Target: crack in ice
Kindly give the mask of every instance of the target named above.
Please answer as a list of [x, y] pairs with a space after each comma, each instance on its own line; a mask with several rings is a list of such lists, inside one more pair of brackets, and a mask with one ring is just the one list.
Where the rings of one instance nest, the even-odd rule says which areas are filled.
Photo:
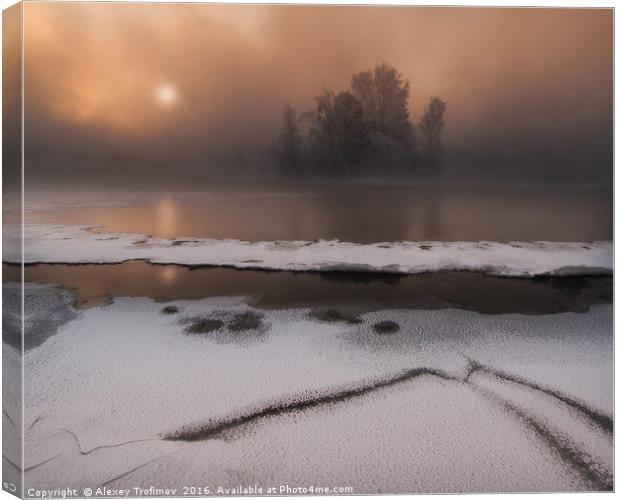
[[132, 440], [127, 441], [120, 443], [109, 445], [102, 445], [98, 446], [86, 451], [83, 450], [81, 444], [77, 435], [73, 432], [67, 429], [63, 428], [58, 428], [57, 430], [67, 433], [72, 436], [78, 448], [79, 453], [84, 456], [92, 453], [99, 450], [104, 449], [121, 447], [130, 444], [145, 442], [159, 441], [163, 440], [159, 438], [151, 438]]
[[468, 382], [470, 386], [489, 399], [493, 400], [506, 411], [515, 415], [535, 433], [538, 437], [543, 442], [558, 455], [560, 459], [575, 471], [596, 490], [609, 491], [613, 490], [613, 476], [606, 468], [587, 453], [581, 450], [569, 438], [551, 430], [550, 428], [516, 405], [507, 401], [491, 391], [480, 387]]
[[588, 406], [585, 402], [581, 401], [554, 389], [548, 388], [519, 376], [512, 374], [481, 364], [474, 360], [467, 358], [469, 362], [469, 369], [463, 381], [468, 382], [470, 377], [476, 372], [480, 371], [488, 373], [500, 379], [518, 384], [543, 393], [557, 399], [567, 405], [583, 414], [599, 428], [609, 435], [613, 435], [613, 419], [609, 416]]
[[185, 428], [161, 436], [165, 440], [196, 441], [221, 437], [224, 432], [257, 420], [292, 412], [344, 401], [353, 398], [360, 397], [374, 391], [411, 380], [425, 375], [434, 376], [447, 380], [457, 381], [458, 379], [438, 370], [429, 368], [413, 368], [393, 377], [377, 381], [372, 383], [309, 399], [294, 399], [288, 403], [268, 405], [258, 410], [233, 418], [195, 426], [191, 428]]

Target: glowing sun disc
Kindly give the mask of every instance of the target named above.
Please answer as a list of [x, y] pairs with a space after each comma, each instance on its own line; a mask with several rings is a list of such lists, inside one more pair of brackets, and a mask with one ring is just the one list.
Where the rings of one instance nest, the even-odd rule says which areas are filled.
[[162, 85], [157, 91], [156, 97], [158, 101], [162, 104], [167, 105], [171, 104], [175, 101], [177, 96], [176, 91], [171, 85]]

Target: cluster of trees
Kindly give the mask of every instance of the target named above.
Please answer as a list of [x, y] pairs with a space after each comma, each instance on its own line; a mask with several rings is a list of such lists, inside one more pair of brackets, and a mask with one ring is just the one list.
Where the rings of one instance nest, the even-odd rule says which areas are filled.
[[361, 72], [353, 76], [350, 89], [336, 93], [326, 89], [316, 99], [316, 108], [298, 116], [289, 102], [284, 105], [279, 138], [273, 149], [280, 171], [285, 175], [318, 175], [341, 176], [415, 172], [429, 174], [441, 167], [444, 161], [444, 156], [441, 137], [444, 126], [445, 103], [437, 96], [431, 99], [417, 127], [411, 121], [408, 108], [410, 84], [396, 68], [388, 64], [378, 64], [373, 70]]

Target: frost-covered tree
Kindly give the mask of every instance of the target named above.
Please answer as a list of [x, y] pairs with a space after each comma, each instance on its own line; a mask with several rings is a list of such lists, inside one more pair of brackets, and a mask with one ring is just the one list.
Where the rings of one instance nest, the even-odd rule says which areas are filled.
[[335, 95], [332, 91], [326, 90], [316, 98], [317, 105], [316, 110], [308, 114], [312, 124], [310, 130], [312, 155], [322, 165], [325, 172], [334, 175], [340, 175], [354, 171], [362, 156], [368, 142], [368, 135], [365, 127], [363, 110], [361, 104], [351, 92], [345, 91]]
[[399, 142], [410, 141], [411, 125], [409, 121], [408, 101], [410, 90], [410, 84], [396, 68], [386, 63], [376, 65], [374, 70], [360, 72], [352, 77], [351, 87], [354, 94], [361, 103], [368, 132], [383, 134]]
[[335, 98], [333, 104], [333, 108], [336, 130], [336, 136], [340, 153], [342, 157], [347, 165], [356, 165], [359, 161], [369, 140], [364, 122], [364, 116], [362, 107], [360, 103], [351, 92], [345, 91], [338, 94]]
[[302, 169], [303, 160], [302, 156], [303, 152], [303, 140], [298, 127], [296, 113], [288, 101], [283, 108], [282, 117], [282, 122], [279, 139], [276, 149], [276, 154], [281, 170], [288, 175], [296, 175], [300, 173]]
[[[410, 119], [408, 106], [411, 83], [393, 66], [382, 62], [370, 70], [353, 75], [350, 89], [337, 93], [326, 89], [316, 99], [316, 108], [303, 114], [300, 123], [306, 124], [303, 141], [297, 125], [294, 112], [288, 103], [285, 108], [278, 149], [282, 171], [290, 175], [300, 172], [316, 175], [354, 176], [367, 174], [376, 175], [405, 175], [411, 173], [421, 161], [432, 167], [441, 160], [441, 131], [445, 106], [442, 101], [432, 102], [420, 126], [423, 137], [421, 141]], [[418, 151], [418, 141], [425, 144], [426, 157], [422, 158]], [[437, 103], [443, 106], [436, 123]]]
[[444, 164], [444, 154], [442, 142], [442, 132], [445, 124], [444, 115], [446, 108], [445, 102], [438, 97], [432, 97], [419, 124], [419, 128], [422, 150], [422, 166], [425, 173], [430, 173], [440, 167]]

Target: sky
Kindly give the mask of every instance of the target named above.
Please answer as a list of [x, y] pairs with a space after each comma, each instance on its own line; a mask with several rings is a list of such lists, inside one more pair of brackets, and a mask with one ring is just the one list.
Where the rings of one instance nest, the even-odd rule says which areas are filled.
[[203, 179], [256, 169], [269, 145], [277, 136], [282, 107], [287, 99], [300, 112], [311, 109], [314, 97], [325, 88], [345, 90], [353, 74], [385, 61], [397, 67], [411, 83], [410, 112], [415, 124], [431, 96], [439, 96], [447, 103], [445, 141], [448, 148], [513, 159], [493, 163], [493, 175], [513, 178], [516, 168], [534, 172], [548, 170], [547, 177], [558, 175], [580, 182], [586, 179], [612, 180], [612, 10], [288, 6], [165, 4], [69, 3], [26, 3], [24, 9], [25, 144], [27, 172], [34, 179], [49, 180], [72, 179]]

